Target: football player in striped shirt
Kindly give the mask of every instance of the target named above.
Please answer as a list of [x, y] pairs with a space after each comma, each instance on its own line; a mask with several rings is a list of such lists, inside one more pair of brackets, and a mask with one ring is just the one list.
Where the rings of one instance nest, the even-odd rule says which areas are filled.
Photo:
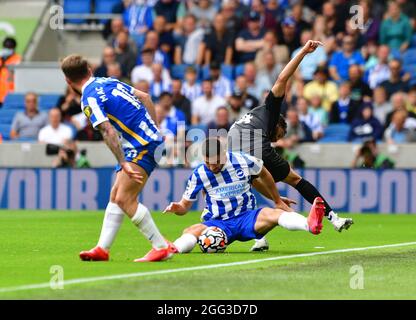
[[145, 257], [134, 261], [158, 261], [170, 258], [172, 254], [168, 244], [157, 228], [148, 209], [141, 203], [137, 202], [138, 195], [145, 185], [148, 178], [156, 165], [155, 153], [162, 144], [162, 137], [156, 125], [154, 106], [148, 94], [135, 89], [128, 85], [112, 78], [94, 78], [87, 61], [79, 55], [71, 55], [63, 59], [61, 67], [68, 84], [76, 92], [81, 95], [81, 104], [82, 110], [94, 127], [100, 131], [105, 142], [114, 155], [118, 162], [116, 179], [111, 191], [110, 200], [106, 209], [102, 229], [97, 246], [90, 250], [81, 252], [79, 257], [85, 261], [107, 261], [109, 257], [109, 250], [115, 238], [123, 220], [124, 214], [128, 215], [132, 222], [151, 243], [153, 248]]
[[[324, 202], [320, 197], [316, 198], [307, 218], [289, 209], [285, 210], [279, 208], [285, 206], [276, 189], [272, 175], [263, 165], [263, 161], [247, 154], [238, 152], [227, 152], [223, 149], [219, 138], [208, 138], [203, 144], [203, 153], [205, 162], [196, 168], [189, 179], [186, 189], [180, 201], [170, 203], [164, 212], [174, 213], [178, 215], [184, 215], [189, 211], [199, 192], [203, 191], [205, 195], [206, 207], [202, 218], [203, 222], [185, 229], [183, 235], [174, 242], [174, 252], [185, 253], [192, 251], [199, 237], [206, 228], [214, 226], [219, 228], [225, 232], [229, 243], [236, 241], [245, 241], [262, 238], [267, 233], [278, 225], [289, 230], [300, 230], [310, 232], [317, 235], [321, 232], [323, 219], [325, 212]], [[257, 208], [255, 196], [252, 192], [252, 181], [257, 180], [255, 185], [261, 185], [262, 193], [275, 202], [277, 208]]]

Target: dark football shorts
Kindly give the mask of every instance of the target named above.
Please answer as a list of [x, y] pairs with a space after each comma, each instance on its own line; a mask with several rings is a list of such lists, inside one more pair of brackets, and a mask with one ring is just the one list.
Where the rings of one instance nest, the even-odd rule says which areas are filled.
[[290, 166], [288, 162], [284, 159], [281, 156], [276, 150], [272, 148], [263, 151], [263, 155], [262, 159], [265, 167], [266, 167], [273, 177], [275, 182], [279, 182], [285, 179], [289, 175], [290, 171]]

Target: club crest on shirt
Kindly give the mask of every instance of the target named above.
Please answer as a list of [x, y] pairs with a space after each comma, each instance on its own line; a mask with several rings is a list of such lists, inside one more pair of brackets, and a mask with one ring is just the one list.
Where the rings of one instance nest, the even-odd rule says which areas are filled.
[[92, 110], [90, 106], [85, 106], [83, 111], [85, 115], [88, 119], [90, 118], [92, 114]]
[[237, 177], [241, 179], [242, 178], [244, 177], [244, 171], [242, 169], [238, 169], [236, 172]]

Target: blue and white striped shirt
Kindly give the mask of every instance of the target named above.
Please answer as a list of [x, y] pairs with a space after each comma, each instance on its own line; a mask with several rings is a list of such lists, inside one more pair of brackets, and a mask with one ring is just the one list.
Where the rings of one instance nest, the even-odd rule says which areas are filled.
[[215, 219], [227, 220], [249, 210], [254, 210], [256, 207], [256, 200], [251, 188], [251, 177], [259, 174], [263, 166], [263, 161], [247, 154], [238, 152], [227, 152], [227, 160], [224, 166], [220, 172], [215, 174], [204, 164], [199, 165], [193, 172], [188, 181], [187, 187], [182, 197], [189, 201], [195, 201], [199, 192], [203, 190], [206, 196], [206, 213], [203, 218], [205, 221]]
[[110, 78], [97, 78], [91, 77], [84, 85], [82, 89], [81, 106], [84, 113], [91, 122], [94, 128], [105, 121], [109, 121], [119, 133], [123, 149], [135, 149], [146, 145], [154, 141], [162, 142], [162, 137], [159, 130], [150, 116], [146, 109], [134, 95], [134, 88], [116, 79]]
[[195, 84], [191, 86], [188, 82], [184, 81], [182, 85], [181, 94], [182, 94], [188, 99], [192, 102], [193, 101], [197, 98], [202, 95], [202, 89], [200, 84], [196, 83]]

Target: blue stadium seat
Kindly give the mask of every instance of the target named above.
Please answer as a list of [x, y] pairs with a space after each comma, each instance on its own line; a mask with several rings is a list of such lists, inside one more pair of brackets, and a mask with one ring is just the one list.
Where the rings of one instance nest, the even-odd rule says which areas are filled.
[[416, 48], [411, 48], [407, 50], [402, 54], [402, 60], [404, 65], [407, 65], [416, 64]]
[[416, 48], [416, 35], [415, 33], [412, 37], [411, 43], [410, 44], [410, 48]]
[[347, 124], [332, 124], [325, 128], [325, 129], [323, 138], [319, 140], [319, 142], [324, 143], [343, 143], [348, 141], [348, 137], [350, 129], [350, 126]]
[[187, 67], [187, 65], [186, 64], [183, 64], [179, 65], [172, 65], [171, 70], [171, 74], [172, 78], [179, 79], [183, 80], [184, 79], [185, 71]]
[[232, 65], [221, 64], [221, 72], [223, 75], [225, 77], [231, 81], [234, 80], [234, 69]]
[[[64, 0], [64, 13], [67, 14], [90, 14], [91, 12], [91, 0]], [[79, 24], [85, 23], [89, 20], [85, 19], [65, 19], [66, 23]]]
[[16, 114], [17, 110], [15, 109], [0, 109], [0, 124], [11, 124], [15, 114]]
[[[94, 12], [98, 14], [111, 14], [114, 7], [116, 5], [122, 2], [120, 1], [122, 0], [95, 0], [95, 8]], [[104, 24], [109, 20], [107, 19], [101, 19], [100, 22]]]
[[0, 122], [0, 133], [2, 136], [4, 141], [5, 140], [9, 140], [10, 138], [10, 126], [11, 128], [10, 124], [1, 124]]
[[3, 109], [24, 109], [24, 94], [21, 94], [11, 93], [7, 95], [3, 104]]
[[243, 74], [244, 72], [244, 64], [238, 64], [240, 65], [236, 65], [235, 70], [235, 77], [237, 77]]
[[60, 97], [60, 95], [52, 94], [44, 94], [46, 95], [41, 95], [39, 98], [39, 109], [43, 110], [47, 110], [46, 111], [52, 108], [57, 106], [57, 103]]
[[209, 66], [205, 65], [201, 68], [200, 75], [200, 80], [206, 79], [210, 77], [210, 71]]

